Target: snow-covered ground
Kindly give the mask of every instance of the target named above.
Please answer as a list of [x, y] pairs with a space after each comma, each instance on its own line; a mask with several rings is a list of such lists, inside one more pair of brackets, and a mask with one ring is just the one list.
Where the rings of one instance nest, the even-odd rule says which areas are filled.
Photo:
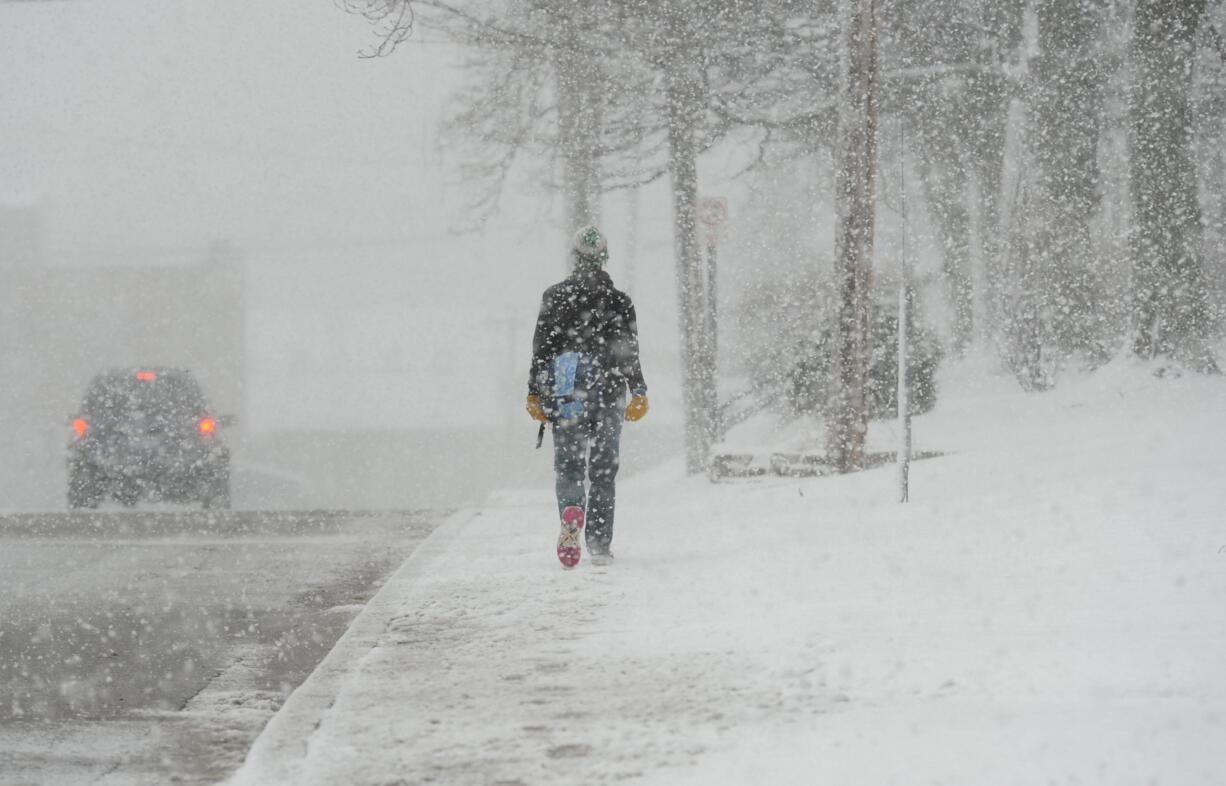
[[[916, 420], [916, 448], [947, 454], [912, 466], [912, 502], [896, 503], [896, 471], [891, 467], [852, 476], [714, 485], [667, 466], [621, 484], [615, 566], [563, 572], [555, 562], [550, 493], [503, 495], [484, 510], [462, 514], [436, 532], [385, 586], [323, 665], [274, 718], [234, 780], [235, 784], [521, 784], [630, 782], [668, 784], [1222, 784], [1226, 774], [1226, 384], [1220, 377], [1155, 378], [1152, 368], [1122, 361], [1046, 394], [1025, 395], [1009, 380], [968, 363], [946, 374], [938, 410]], [[873, 439], [890, 441], [888, 424]]]

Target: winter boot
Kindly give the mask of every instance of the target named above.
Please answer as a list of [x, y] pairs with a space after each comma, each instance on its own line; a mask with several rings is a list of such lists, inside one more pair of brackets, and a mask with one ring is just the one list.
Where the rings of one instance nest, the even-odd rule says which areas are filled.
[[583, 508], [576, 506], [569, 506], [563, 509], [561, 516], [561, 527], [557, 545], [557, 556], [564, 569], [573, 569], [579, 562], [581, 557], [580, 538], [584, 526], [585, 516]]

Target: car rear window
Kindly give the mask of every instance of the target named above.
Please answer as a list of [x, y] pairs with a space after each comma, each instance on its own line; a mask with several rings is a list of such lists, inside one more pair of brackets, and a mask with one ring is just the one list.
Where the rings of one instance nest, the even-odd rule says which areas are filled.
[[203, 396], [195, 380], [182, 374], [157, 374], [153, 380], [138, 379], [134, 373], [97, 378], [89, 387], [83, 405], [84, 413], [93, 419], [102, 421], [127, 419], [139, 414], [160, 418], [185, 419], [197, 417], [205, 411]]

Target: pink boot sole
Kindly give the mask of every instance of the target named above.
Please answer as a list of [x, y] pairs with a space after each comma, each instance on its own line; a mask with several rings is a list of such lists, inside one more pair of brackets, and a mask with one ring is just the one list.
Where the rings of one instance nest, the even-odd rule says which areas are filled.
[[568, 506], [562, 512], [562, 522], [557, 547], [557, 556], [564, 569], [572, 569], [578, 564], [581, 558], [580, 539], [585, 520], [585, 514], [583, 509], [577, 506]]

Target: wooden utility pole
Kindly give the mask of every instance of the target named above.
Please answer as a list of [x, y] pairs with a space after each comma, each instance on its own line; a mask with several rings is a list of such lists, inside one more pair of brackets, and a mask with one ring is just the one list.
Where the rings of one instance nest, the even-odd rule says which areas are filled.
[[865, 401], [869, 347], [871, 264], [875, 224], [876, 118], [877, 74], [875, 0], [854, 0], [855, 13], [846, 22], [848, 72], [840, 118], [840, 165], [837, 184], [839, 219], [836, 259], [840, 298], [837, 345], [838, 390], [828, 429], [828, 454], [839, 472], [861, 470], [867, 424]]

